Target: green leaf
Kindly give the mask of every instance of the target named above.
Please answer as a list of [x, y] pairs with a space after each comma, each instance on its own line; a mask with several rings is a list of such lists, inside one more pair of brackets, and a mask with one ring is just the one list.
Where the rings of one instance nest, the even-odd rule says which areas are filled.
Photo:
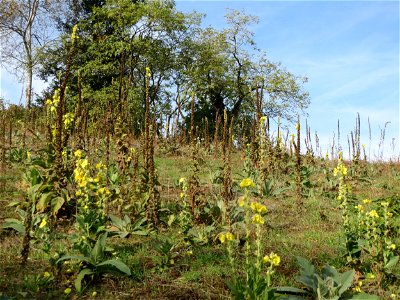
[[22, 222], [19, 220], [12, 218], [7, 218], [2, 226], [4, 229], [9, 228], [11, 228], [15, 230], [19, 233], [23, 235], [25, 235], [25, 228]]
[[51, 192], [50, 193], [46, 193], [42, 194], [37, 204], [36, 205], [37, 212], [39, 213], [43, 212], [49, 203], [51, 198], [54, 195]]
[[82, 270], [81, 270], [77, 276], [77, 277], [74, 282], [75, 287], [78, 292], [81, 292], [81, 287], [82, 281], [86, 275], [90, 275], [95, 273], [90, 269], [86, 268]]
[[339, 296], [341, 295], [352, 285], [353, 279], [355, 275], [355, 270], [353, 269], [339, 275], [340, 279], [340, 284], [342, 285], [339, 290]]
[[84, 261], [90, 264], [94, 265], [90, 258], [89, 258], [82, 256], [67, 255], [60, 258], [56, 261], [56, 265], [57, 264], [60, 262], [67, 260], [74, 260]]
[[21, 201], [13, 201], [9, 203], [5, 206], [7, 207], [10, 207], [17, 206], [21, 204]]
[[60, 197], [56, 197], [51, 200], [51, 212], [54, 216], [57, 215], [58, 212], [64, 203], [65, 202], [64, 198]]
[[396, 256], [392, 257], [388, 263], [384, 266], [385, 269], [389, 269], [396, 265], [397, 264], [399, 260], [399, 256]]
[[132, 275], [131, 274], [131, 272], [129, 268], [126, 264], [121, 261], [117, 260], [108, 260], [97, 264], [97, 267], [110, 266], [114, 267], [115, 268], [120, 272], [128, 276]]
[[100, 235], [97, 240], [96, 243], [91, 252], [91, 258], [95, 263], [95, 264], [103, 258], [106, 242], [107, 236], [107, 232], [105, 233]]

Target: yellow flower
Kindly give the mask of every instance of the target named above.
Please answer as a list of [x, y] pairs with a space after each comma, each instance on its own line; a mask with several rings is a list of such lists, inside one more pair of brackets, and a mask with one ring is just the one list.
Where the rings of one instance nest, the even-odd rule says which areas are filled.
[[263, 259], [264, 263], [267, 263], [271, 261], [269, 256], [267, 254], [266, 257], [265, 255]]
[[77, 149], [74, 153], [74, 156], [79, 159], [80, 158], [82, 157], [82, 151], [78, 149], [78, 151]]
[[264, 218], [259, 214], [254, 214], [254, 216], [252, 218], [252, 222], [255, 224], [264, 224]]
[[387, 202], [382, 202], [380, 203], [382, 207], [388, 207], [389, 205], [389, 203]]
[[238, 200], [238, 204], [240, 208], [241, 207], [245, 206], [245, 198], [244, 197], [240, 197]]
[[387, 212], [387, 217], [390, 218], [393, 216], [393, 213], [389, 212]]
[[234, 239], [234, 237], [232, 233], [231, 232], [227, 232], [225, 235], [227, 241], [233, 241]]
[[272, 263], [274, 266], [278, 266], [280, 264], [281, 258], [276, 254], [275, 253], [271, 253], [270, 256]]
[[379, 216], [379, 215], [376, 210], [371, 210], [368, 215], [373, 218], [378, 218]]
[[180, 198], [183, 198], [187, 195], [183, 192], [180, 193]]
[[85, 160], [82, 160], [80, 165], [82, 169], [86, 169], [89, 164], [87, 159], [83, 159]]
[[72, 291], [71, 288], [67, 288], [64, 290], [64, 294], [69, 295], [71, 292]]
[[28, 159], [32, 158], [31, 157], [31, 153], [28, 151], [26, 151], [27, 160]]
[[355, 208], [361, 212], [364, 211], [364, 207], [360, 204], [358, 205], [356, 205]]
[[149, 67], [146, 67], [146, 77], [150, 77], [151, 75], [151, 71]]
[[222, 232], [219, 236], [219, 239], [222, 245], [225, 241], [226, 239], [226, 237], [224, 233], [223, 233]]
[[263, 205], [257, 202], [252, 202], [250, 205], [250, 206], [253, 211], [262, 214], [260, 213], [265, 213], [267, 212], [267, 208]]
[[179, 179], [179, 183], [182, 184], [186, 182], [186, 178], [182, 177]]
[[396, 249], [396, 245], [392, 243], [388, 248], [391, 250], [395, 250]]
[[46, 226], [47, 222], [45, 218], [43, 220], [42, 218], [41, 224], [40, 222], [39, 228], [44, 228]]
[[92, 294], [92, 297], [96, 297], [97, 296], [97, 292], [95, 290]]
[[47, 99], [45, 103], [45, 104], [49, 106], [53, 104], [52, 103], [51, 99]]
[[262, 123], [262, 124], [266, 122], [267, 121], [267, 117], [266, 116], [262, 116], [260, 119], [260, 123]]
[[50, 109], [51, 112], [55, 112], [56, 111], [56, 107], [55, 106], [51, 106]]
[[43, 277], [45, 278], [49, 278], [51, 276], [49, 272], [45, 271], [47, 272], [44, 272]]
[[363, 202], [365, 204], [370, 204], [372, 201], [369, 199], [364, 199]]
[[252, 179], [250, 178], [246, 178], [242, 180], [240, 184], [240, 187], [243, 188], [256, 187], [256, 186]]
[[300, 129], [300, 123], [297, 122], [295, 127], [298, 132]]
[[80, 190], [79, 190], [74, 194], [78, 197], [82, 195], [82, 191]]

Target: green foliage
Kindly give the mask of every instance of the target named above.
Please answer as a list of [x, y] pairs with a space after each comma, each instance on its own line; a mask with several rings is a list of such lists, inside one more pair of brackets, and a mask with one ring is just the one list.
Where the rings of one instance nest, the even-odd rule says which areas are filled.
[[119, 273], [125, 275], [130, 276], [131, 274], [129, 267], [119, 260], [112, 259], [108, 259], [106, 252], [106, 247], [107, 233], [103, 233], [99, 235], [97, 240], [93, 248], [82, 248], [83, 251], [81, 252], [82, 256], [68, 255], [61, 257], [57, 262], [57, 264], [64, 261], [73, 260], [77, 260], [80, 264], [80, 270], [74, 282], [76, 290], [81, 293], [82, 289], [82, 282], [86, 276], [97, 277], [103, 274], [108, 273]]

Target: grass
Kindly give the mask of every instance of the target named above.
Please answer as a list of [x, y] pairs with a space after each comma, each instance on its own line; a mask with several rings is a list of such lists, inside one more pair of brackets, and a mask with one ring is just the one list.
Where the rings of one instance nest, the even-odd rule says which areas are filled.
[[[179, 228], [164, 225], [159, 232], [146, 237], [132, 236], [126, 239], [110, 238], [109, 245], [130, 268], [132, 272], [130, 278], [107, 275], [100, 281], [92, 282], [80, 295], [73, 291], [68, 297], [90, 299], [94, 291], [99, 299], [230, 299], [230, 294], [225, 283], [231, 276], [225, 249], [213, 238], [208, 244], [191, 246], [189, 255], [187, 246], [179, 245], [169, 253], [159, 253], [154, 248], [154, 243], [160, 238], [167, 237], [174, 242], [179, 240]], [[263, 239], [264, 253], [276, 252], [281, 256], [282, 261], [273, 279], [275, 285], [300, 287], [294, 280], [298, 269], [295, 256], [307, 257], [320, 268], [325, 262], [342, 270], [347, 269], [342, 246], [341, 215], [335, 195], [336, 189], [330, 190], [324, 186], [325, 182], [322, 166], [317, 165], [312, 169], [311, 180], [313, 184], [311, 196], [304, 199], [305, 206], [301, 210], [297, 207], [293, 190], [289, 190], [278, 195], [261, 199], [269, 210], [263, 230]], [[21, 299], [31, 298], [42, 299], [58, 299], [67, 298], [64, 291], [75, 279], [64, 272], [58, 275], [56, 270], [51, 267], [48, 255], [41, 251], [40, 244], [34, 244], [27, 266], [21, 269], [19, 262], [22, 240], [15, 232], [3, 229], [0, 233], [1, 244], [0, 253], [0, 295]], [[155, 162], [161, 189], [161, 201], [165, 208], [180, 201], [178, 181], [180, 177], [188, 177], [191, 171], [188, 157], [190, 149], [182, 149], [179, 155], [165, 154], [158, 150]], [[400, 165], [394, 163], [388, 164], [368, 164], [368, 179], [352, 181], [353, 193], [357, 199], [383, 197], [400, 194]], [[13, 208], [6, 208], [9, 202], [22, 197], [23, 190], [20, 184], [21, 172], [18, 167], [10, 166], [0, 175], [0, 205], [4, 208], [0, 212], [0, 223], [6, 218], [15, 216]], [[202, 153], [199, 158], [200, 166], [199, 174], [204, 201], [212, 202], [219, 193], [221, 187], [213, 181], [222, 164], [221, 159], [215, 159], [212, 154]], [[61, 251], [70, 248], [66, 239], [62, 234], [75, 231], [71, 223], [66, 223], [58, 229], [60, 238], [55, 241], [52, 251]], [[235, 153], [233, 157], [233, 175], [236, 183], [240, 182], [243, 162], [241, 153]], [[290, 187], [291, 178], [289, 174], [278, 179], [276, 187]], [[370, 290], [384, 298], [393, 290], [391, 286], [385, 291], [374, 285]], [[174, 259], [164, 264], [159, 262], [164, 254]], [[45, 281], [44, 272], [50, 272], [55, 280]], [[235, 187], [235, 202], [240, 193]]]

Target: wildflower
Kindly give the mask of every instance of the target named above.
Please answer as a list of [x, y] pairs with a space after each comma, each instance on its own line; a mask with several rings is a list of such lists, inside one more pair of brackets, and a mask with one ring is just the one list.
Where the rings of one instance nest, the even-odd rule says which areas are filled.
[[245, 206], [245, 199], [243, 196], [238, 199], [238, 203], [239, 207], [241, 207]]
[[74, 156], [79, 159], [82, 157], [82, 151], [78, 149], [78, 151], [77, 149], [74, 153]]
[[56, 111], [56, 107], [55, 106], [51, 106], [50, 109], [51, 112], [55, 112]]
[[150, 77], [151, 75], [151, 71], [149, 67], [146, 67], [146, 77]]
[[380, 203], [382, 207], [388, 207], [389, 205], [389, 203], [384, 201]]
[[92, 294], [92, 297], [96, 297], [97, 296], [97, 292], [95, 290]]
[[30, 159], [31, 158], [31, 154], [30, 151], [26, 151], [26, 155], [27, 159]]
[[374, 218], [378, 218], [379, 216], [379, 215], [376, 210], [372, 210], [367, 214], [371, 217]]
[[189, 256], [193, 255], [193, 251], [191, 250], [189, 250], [185, 253]]
[[242, 180], [240, 184], [240, 187], [243, 188], [256, 187], [256, 186], [252, 179], [250, 178], [246, 178]]
[[364, 207], [360, 204], [358, 205], [356, 205], [355, 208], [356, 209], [360, 211], [361, 212], [365, 211], [364, 210]]
[[375, 279], [376, 276], [372, 273], [367, 273], [366, 276], [367, 279]]
[[253, 211], [262, 214], [260, 213], [265, 213], [267, 212], [267, 208], [263, 205], [257, 202], [252, 202], [250, 205], [250, 206]]
[[393, 216], [393, 213], [389, 212], [387, 212], [387, 217], [390, 218]]
[[231, 232], [227, 232], [225, 235], [227, 241], [233, 241], [234, 239], [234, 237], [232, 233]]
[[372, 201], [369, 199], [364, 199], [363, 202], [365, 204], [370, 204]]
[[46, 219], [45, 218], [43, 219], [42, 220], [39, 226], [40, 229], [45, 227], [47, 223]]
[[78, 37], [77, 34], [78, 29], [78, 25], [76, 24], [75, 24], [72, 31], [71, 37], [71, 41], [74, 43]]
[[267, 120], [266, 116], [262, 116], [260, 119], [260, 123], [264, 124]]
[[44, 272], [43, 277], [45, 278], [49, 278], [51, 276], [49, 272], [45, 271], [47, 272]]
[[392, 243], [392, 244], [387, 247], [391, 250], [395, 250], [396, 249], [396, 245]]
[[74, 194], [78, 197], [82, 195], [82, 191], [80, 190], [79, 190]]
[[226, 237], [224, 233], [223, 233], [222, 232], [219, 236], [219, 239], [222, 245], [225, 241], [226, 239]]
[[300, 123], [297, 122], [295, 126], [296, 130], [299, 131], [300, 129]]
[[270, 258], [267, 254], [266, 257], [265, 255], [263, 259], [264, 263], [266, 263], [270, 262]]
[[72, 291], [71, 288], [67, 288], [64, 290], [64, 294], [67, 295], [69, 295], [71, 292]]
[[255, 224], [264, 224], [264, 218], [259, 214], [255, 214], [252, 219], [252, 222]]
[[264, 263], [271, 263], [271, 265], [278, 266], [280, 263], [281, 259], [278, 255], [273, 252], [271, 252], [270, 255], [265, 255], [263, 259]]
[[182, 177], [179, 179], [179, 184], [182, 184], [186, 182], [186, 178]]
[[45, 103], [45, 104], [49, 106], [53, 104], [52, 103], [51, 99], [47, 99]]
[[185, 198], [186, 194], [183, 192], [180, 193], [180, 198]]

